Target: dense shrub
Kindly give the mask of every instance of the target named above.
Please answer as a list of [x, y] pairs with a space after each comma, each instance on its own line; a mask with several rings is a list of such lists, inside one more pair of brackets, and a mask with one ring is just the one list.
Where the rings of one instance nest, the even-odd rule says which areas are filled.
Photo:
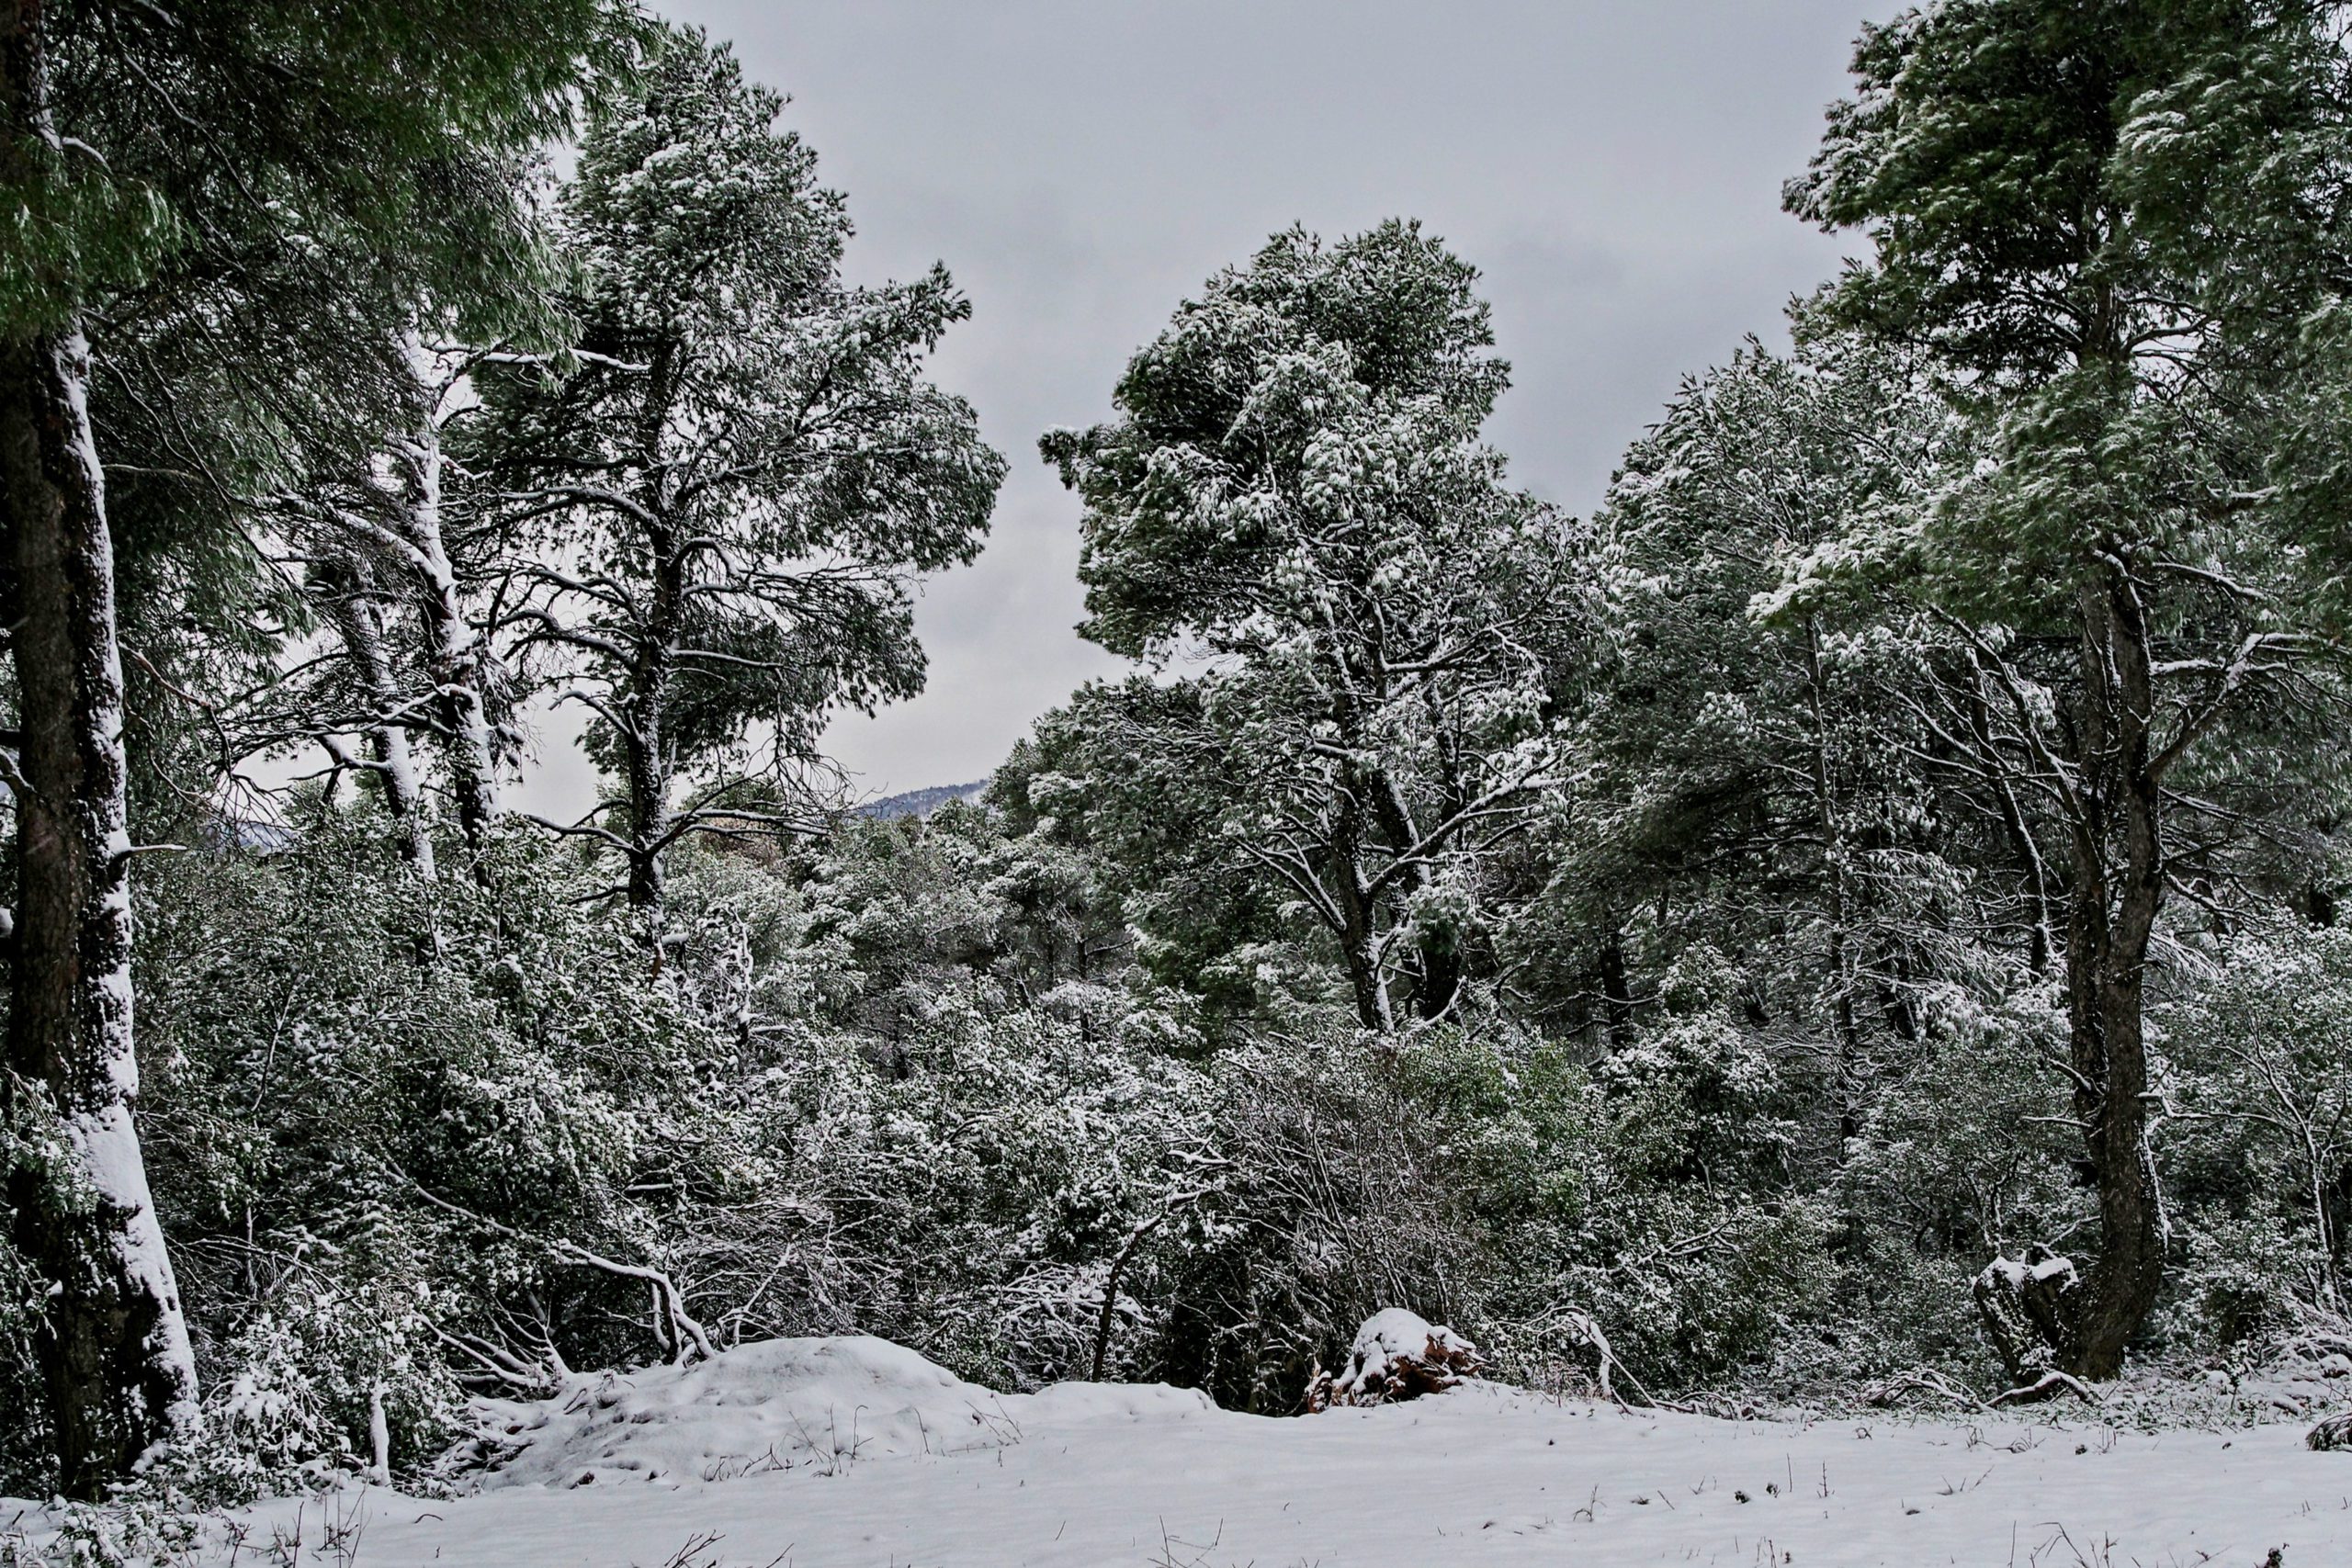
[[[2087, 1200], [2064, 1154], [2063, 1105], [2034, 1065], [2052, 1041], [2050, 994], [2029, 987], [1991, 1007], [1952, 990], [1923, 999], [1919, 1039], [1877, 1063], [1871, 1102], [1842, 1145], [1821, 1149], [1815, 1059], [1743, 1010], [1735, 964], [1693, 948], [1626, 1042], [1528, 1027], [1484, 995], [1453, 1020], [1374, 1041], [1339, 1007], [1276, 989], [1252, 1016], [1227, 999], [1206, 1041], [1196, 1001], [1149, 978], [1085, 857], [1041, 825], [958, 807], [928, 823], [848, 821], [824, 840], [684, 856], [659, 946], [605, 900], [594, 864], [527, 835], [500, 843], [479, 869], [421, 881], [361, 809], [311, 811], [281, 847], [187, 856], [150, 875], [145, 919], [146, 1128], [215, 1414], [202, 1462], [215, 1485], [246, 1490], [373, 1464], [379, 1417], [392, 1466], [412, 1472], [463, 1431], [468, 1391], [549, 1389], [581, 1370], [769, 1336], [863, 1332], [907, 1342], [968, 1377], [1013, 1388], [1094, 1374], [1183, 1382], [1240, 1408], [1288, 1413], [1374, 1311], [1402, 1305], [1472, 1336], [1505, 1378], [1590, 1386], [1605, 1339], [1615, 1389], [1640, 1398], [1733, 1388], [1823, 1395], [1924, 1363], [1981, 1381], [1992, 1375], [1965, 1289], [1984, 1257], [2081, 1224]], [[2342, 1308], [2352, 937], [2299, 928], [2247, 933], [2168, 982], [2164, 1159], [2184, 1269], [2152, 1346], [2241, 1356]], [[0, 1374], [27, 1411], [28, 1280], [0, 1292]], [[40, 1488], [38, 1420], [0, 1437], [9, 1489]]]

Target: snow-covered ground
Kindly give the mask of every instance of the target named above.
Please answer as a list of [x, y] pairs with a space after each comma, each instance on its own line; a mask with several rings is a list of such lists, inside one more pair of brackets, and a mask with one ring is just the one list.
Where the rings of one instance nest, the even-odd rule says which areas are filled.
[[563, 1402], [499, 1410], [510, 1462], [474, 1496], [423, 1501], [378, 1488], [256, 1509], [239, 1562], [277, 1562], [266, 1543], [300, 1535], [300, 1561], [367, 1568], [983, 1568], [987, 1565], [1409, 1568], [1430, 1564], [1983, 1564], [2261, 1568], [2274, 1548], [2287, 1568], [2352, 1564], [2352, 1454], [2312, 1454], [2290, 1425], [2233, 1433], [2118, 1431], [2097, 1423], [1739, 1422], [1552, 1401], [1479, 1383], [1408, 1404], [1278, 1420], [1220, 1412], [1177, 1390], [1071, 1385], [1031, 1396], [1001, 1396], [959, 1382], [911, 1352], [871, 1339], [749, 1346], [684, 1375], [662, 1370], [585, 1386]]

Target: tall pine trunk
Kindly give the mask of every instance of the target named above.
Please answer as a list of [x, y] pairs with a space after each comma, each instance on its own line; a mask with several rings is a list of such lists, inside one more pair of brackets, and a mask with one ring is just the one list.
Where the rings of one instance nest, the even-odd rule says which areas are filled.
[[[1417, 948], [1419, 972], [1414, 998], [1415, 1010], [1425, 1021], [1441, 1018], [1452, 1006], [1462, 987], [1464, 965], [1457, 931], [1425, 933]], [[1414, 846], [1419, 838], [1402, 792], [1385, 771], [1368, 764], [1360, 767], [1360, 784], [1381, 828], [1401, 857]], [[1402, 901], [1408, 908], [1430, 883], [1429, 867], [1418, 858], [1402, 862]], [[1459, 777], [1449, 777], [1438, 810], [1448, 816], [1464, 806]]]
[[480, 636], [465, 616], [454, 576], [436, 528], [420, 538], [421, 602], [429, 672], [435, 683], [435, 718], [441, 732], [458, 824], [469, 845], [480, 850], [503, 810], [488, 705], [481, 688], [485, 653]]
[[2153, 757], [2154, 678], [2143, 609], [2120, 569], [2101, 565], [2081, 593], [2082, 750], [2080, 818], [2076, 822], [2067, 940], [2067, 976], [2074, 1101], [2097, 1188], [2102, 1241], [2074, 1328], [2073, 1371], [2097, 1380], [2119, 1374], [2128, 1345], [2154, 1307], [2165, 1268], [2160, 1201], [2147, 1141], [2149, 1077], [2143, 1019], [2143, 973], [2164, 889], [2159, 780]]
[[671, 799], [674, 778], [673, 752], [668, 731], [668, 706], [676, 670], [676, 648], [684, 609], [684, 563], [674, 532], [664, 520], [650, 529], [648, 542], [654, 558], [653, 592], [647, 623], [630, 674], [630, 689], [625, 706], [631, 732], [625, 736], [626, 783], [629, 792], [628, 903], [650, 918], [649, 929], [658, 945], [665, 879], [663, 859], [674, 827]]
[[[133, 1116], [139, 1077], [132, 1040], [131, 923], [122, 682], [103, 482], [85, 409], [88, 352], [78, 332], [22, 336], [0, 347], [0, 486], [5, 486], [13, 651], [19, 686], [21, 748], [16, 853], [18, 895], [7, 1040], [11, 1095], [44, 1090], [58, 1134], [58, 1161], [11, 1171], [8, 1185], [15, 1243], [52, 1286], [36, 1335], [64, 1494], [95, 1498], [160, 1444], [193, 1431], [197, 1421], [195, 1370], [176, 1287], [147, 1182]], [[16, 125], [22, 129], [37, 60], [26, 11], [16, 11], [17, 31], [0, 45]]]
[[1349, 979], [1362, 1029], [1385, 1036], [1395, 1031], [1395, 1014], [1380, 955], [1375, 897], [1365, 888], [1362, 867], [1363, 815], [1356, 788], [1344, 786], [1339, 794], [1328, 852], [1333, 895], [1340, 919], [1337, 933], [1343, 965]]
[[[54, 1131], [54, 1159], [9, 1168], [6, 1183], [14, 1245], [51, 1283], [35, 1334], [64, 1495], [92, 1499], [168, 1441], [192, 1434], [198, 1421], [193, 1358], [132, 1116], [139, 1086], [132, 1034], [131, 923], [123, 690], [103, 479], [87, 415], [88, 351], [77, 325], [17, 331], [0, 341], [0, 518], [5, 530], [6, 612], [18, 684], [20, 748], [15, 792], [17, 896], [4, 1092], [17, 1115], [39, 1114]], [[34, 182], [28, 153], [60, 150], [47, 108], [40, 0], [17, 0], [0, 8], [0, 175]]]
[[657, 695], [632, 703], [630, 716], [637, 732], [625, 738], [626, 782], [628, 793], [628, 901], [631, 908], [643, 912], [658, 925], [665, 884], [662, 854], [672, 825], [669, 800], [671, 779], [665, 761], [662, 705]]
[[668, 417], [679, 394], [679, 357], [675, 342], [664, 342], [650, 356], [648, 394], [639, 414], [639, 446], [645, 475], [638, 500], [652, 575], [650, 604], [635, 648], [623, 704], [630, 731], [624, 736], [626, 785], [628, 791], [628, 904], [641, 914], [660, 966], [665, 853], [673, 825], [671, 800], [675, 771], [667, 714], [685, 603], [685, 562], [677, 519], [670, 512], [669, 473], [662, 456]]

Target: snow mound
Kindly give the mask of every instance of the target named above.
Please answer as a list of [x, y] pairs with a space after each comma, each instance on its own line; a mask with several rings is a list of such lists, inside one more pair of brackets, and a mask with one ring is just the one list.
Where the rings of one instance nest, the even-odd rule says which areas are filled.
[[1028, 1395], [1006, 1395], [966, 1382], [910, 1348], [874, 1337], [837, 1337], [754, 1341], [686, 1367], [659, 1366], [586, 1378], [560, 1396], [541, 1402], [481, 1401], [476, 1405], [481, 1434], [472, 1454], [481, 1489], [579, 1486], [637, 1480], [683, 1484], [770, 1471], [808, 1469], [833, 1474], [866, 1460], [919, 1455], [944, 1455], [1017, 1445], [1027, 1425], [1182, 1419], [1211, 1408], [1204, 1394], [1159, 1385], [1062, 1384]]
[[1445, 1325], [1434, 1325], [1407, 1309], [1390, 1308], [1377, 1313], [1359, 1328], [1345, 1367], [1336, 1379], [1318, 1371], [1308, 1391], [1308, 1407], [1316, 1412], [1332, 1405], [1374, 1405], [1449, 1389], [1480, 1371], [1482, 1363], [1475, 1346]]

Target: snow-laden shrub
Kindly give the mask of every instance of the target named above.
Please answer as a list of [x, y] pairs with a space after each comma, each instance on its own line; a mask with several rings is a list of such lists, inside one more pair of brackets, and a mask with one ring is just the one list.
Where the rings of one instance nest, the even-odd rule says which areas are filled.
[[[0, 1408], [12, 1413], [12, 1419], [0, 1422], [0, 1495], [47, 1496], [52, 1488], [53, 1457], [46, 1439], [46, 1393], [34, 1352], [44, 1288], [26, 1257], [0, 1239]], [[0, 1192], [6, 1191], [8, 1179], [23, 1166], [49, 1167], [53, 1134], [28, 1112], [38, 1101], [37, 1091], [0, 1094]], [[0, 1206], [0, 1223], [7, 1220], [6, 1206]], [[5, 1113], [10, 1107], [20, 1111], [16, 1117]]]
[[1205, 1082], [1182, 1011], [1123, 983], [1114, 927], [1091, 910], [1073, 857], [1008, 838], [981, 812], [944, 813], [938, 826], [856, 824], [807, 849], [680, 853], [656, 957], [642, 930], [598, 904], [599, 867], [521, 832], [496, 848], [483, 874], [421, 882], [388, 851], [366, 812], [314, 811], [276, 853], [189, 857], [159, 874], [147, 906], [147, 1135], [212, 1402], [217, 1468], [245, 1476], [373, 1464], [379, 1412], [393, 1467], [406, 1472], [440, 1443], [466, 1391], [544, 1393], [571, 1373], [773, 1335], [865, 1331], [898, 1339], [1000, 1387], [1148, 1371], [1163, 1307], [1168, 1256], [1217, 1180]]
[[1724, 1097], [1769, 1088], [1752, 1062], [1723, 1059], [1712, 1026], [1598, 1073], [1567, 1049], [1490, 1023], [1475, 1030], [1432, 1029], [1392, 1047], [1367, 1050], [1353, 1041], [1229, 1053], [1217, 1062], [1218, 1152], [1231, 1168], [1190, 1252], [1176, 1260], [1162, 1375], [1207, 1388], [1221, 1403], [1268, 1411], [1293, 1411], [1315, 1365], [1338, 1365], [1361, 1322], [1397, 1303], [1461, 1329], [1486, 1348], [1500, 1375], [1548, 1382], [1571, 1365], [1597, 1374], [1591, 1328], [1598, 1327], [1637, 1382], [1662, 1393], [1768, 1361], [1790, 1323], [1818, 1314], [1829, 1216], [1819, 1205], [1780, 1193], [1766, 1182], [1768, 1153], [1723, 1138]]
[[435, 1301], [431, 1269], [421, 1267], [395, 1275], [331, 1268], [305, 1268], [215, 1351], [216, 1381], [208, 1400], [212, 1438], [247, 1455], [265, 1476], [308, 1470], [365, 1471], [379, 1462], [374, 1442], [379, 1431], [387, 1446], [382, 1460], [403, 1474], [439, 1453], [461, 1422], [463, 1394], [433, 1334], [437, 1325], [455, 1315], [448, 1303]]
[[1517, 1092], [1497, 1091], [1484, 1137], [1498, 1156], [1482, 1191], [1504, 1283], [1482, 1342], [1499, 1366], [1528, 1374], [1566, 1364], [1595, 1371], [1593, 1348], [1576, 1314], [1589, 1314], [1638, 1385], [1657, 1393], [1769, 1373], [1795, 1326], [1819, 1321], [1826, 1303], [1833, 1217], [1826, 1204], [1785, 1180], [1790, 1135], [1780, 1066], [1719, 1009], [1709, 1005], [1666, 1025], [1589, 1069], [1556, 1047], [1528, 1052], [1513, 1066]]
[[[659, 937], [598, 902], [604, 868], [521, 831], [496, 846], [483, 872], [417, 880], [363, 812], [315, 810], [277, 853], [198, 855], [154, 868], [144, 910], [150, 1156], [214, 1404], [218, 1469], [230, 1477], [371, 1466], [379, 1410], [393, 1468], [413, 1471], [471, 1392], [542, 1395], [578, 1373], [775, 1336], [871, 1332], [913, 1347], [971, 1380], [1011, 1388], [1091, 1375], [1182, 1382], [1246, 1409], [1294, 1411], [1314, 1366], [1339, 1366], [1366, 1317], [1399, 1305], [1457, 1326], [1508, 1379], [1597, 1384], [1605, 1344], [1615, 1391], [1634, 1397], [1908, 1364], [1936, 1311], [1963, 1313], [1975, 1242], [1966, 1195], [2041, 1224], [2059, 1213], [2038, 1166], [1983, 1186], [1974, 1131], [2011, 1117], [2021, 1071], [1971, 1089], [1970, 1050], [2031, 1055], [2019, 1030], [1943, 1031], [1852, 1144], [1844, 1184], [1823, 1179], [1804, 1116], [1806, 1062], [1742, 1012], [1736, 965], [1696, 952], [1614, 1049], [1537, 1032], [1474, 997], [1452, 1021], [1375, 1042], [1297, 998], [1256, 1020], [1155, 985], [1080, 852], [974, 808], [920, 823], [854, 822], [817, 841], [679, 852]], [[1922, 1188], [1937, 1247], [1896, 1245]]]
[[1995, 1393], [2005, 1374], [1982, 1329], [1971, 1281], [1996, 1256], [2018, 1256], [2036, 1242], [2079, 1234], [2092, 1219], [2091, 1197], [2076, 1179], [2065, 1085], [2045, 1064], [2063, 1045], [2062, 999], [2052, 986], [2022, 990], [1999, 1007], [1983, 1007], [1949, 991], [1923, 1009], [1921, 1038], [1909, 1051], [1886, 1060], [1827, 1188], [1840, 1213], [1837, 1266], [1845, 1282], [1818, 1334], [1792, 1336], [1782, 1355], [1794, 1382], [1815, 1391], [1928, 1366], [1962, 1385]]
[[2155, 1015], [2170, 1072], [2158, 1081], [2171, 1112], [2160, 1129], [2159, 1159], [2185, 1259], [2164, 1325], [2189, 1346], [2251, 1348], [2291, 1334], [2312, 1312], [2341, 1315], [2352, 1307], [2352, 931], [2285, 922], [2250, 929], [2211, 952], [2206, 966], [2183, 968]]
[[639, 1352], [642, 1294], [571, 1264], [559, 1244], [625, 1257], [651, 1244], [643, 1204], [632, 1194], [678, 1085], [695, 1084], [715, 1032], [674, 985], [660, 984], [638, 935], [599, 913], [590, 897], [601, 881], [569, 855], [519, 835], [495, 851], [483, 873], [424, 883], [392, 855], [365, 814], [319, 811], [277, 852], [197, 854], [156, 873], [142, 906], [142, 1044], [150, 1059], [142, 1112], [153, 1182], [189, 1309], [222, 1465], [273, 1474], [304, 1467], [361, 1468], [374, 1462], [379, 1416], [392, 1463], [405, 1468], [438, 1450], [460, 1401], [459, 1374], [482, 1374], [481, 1347], [560, 1339], [565, 1354], [591, 1361]]
[[1441, 1320], [1464, 1318], [1455, 1261], [1481, 1256], [1458, 1214], [1458, 1190], [1435, 1171], [1445, 1134], [1412, 1085], [1430, 1047], [1376, 1055], [1345, 1034], [1329, 1044], [1273, 1043], [1226, 1052], [1214, 1062], [1214, 1145], [1226, 1168], [1183, 1250], [1170, 1253], [1158, 1375], [1206, 1390], [1222, 1404], [1270, 1413], [1294, 1412], [1315, 1368], [1338, 1362], [1360, 1323], [1385, 1306], [1404, 1303]]
[[680, 1279], [718, 1309], [729, 1338], [855, 1332], [877, 1334], [918, 1348], [969, 1379], [1016, 1388], [1091, 1373], [1100, 1337], [1109, 1375], [1136, 1371], [1137, 1299], [1149, 1295], [1158, 1256], [1133, 1244], [1181, 1224], [1212, 1161], [1200, 1136], [1203, 1083], [1197, 1071], [1156, 1050], [1163, 1021], [1133, 1013], [1114, 993], [1062, 993], [1030, 1010], [990, 1011], [967, 996], [939, 997], [922, 1015], [900, 1018], [889, 1069], [877, 1068], [863, 1040], [813, 1025], [775, 1035], [770, 1060], [698, 1122], [721, 1164], [678, 1219]]

